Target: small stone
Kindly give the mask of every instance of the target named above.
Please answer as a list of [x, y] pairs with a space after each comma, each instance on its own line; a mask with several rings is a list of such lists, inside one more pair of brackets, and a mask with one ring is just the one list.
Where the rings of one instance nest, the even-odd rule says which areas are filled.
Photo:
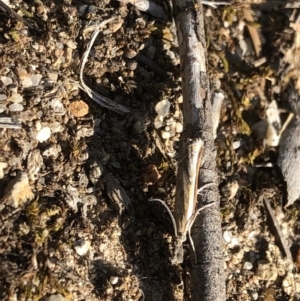
[[6, 106], [4, 104], [0, 104], [0, 113], [4, 112], [6, 110]]
[[77, 118], [83, 117], [89, 113], [89, 107], [84, 101], [80, 100], [76, 101], [74, 101], [69, 105], [69, 109], [72, 114], [76, 117], [79, 117]]
[[57, 122], [53, 122], [50, 127], [51, 131], [51, 133], [56, 133], [61, 132], [65, 129], [64, 128], [61, 123]]
[[177, 133], [181, 133], [183, 130], [183, 125], [179, 122], [177, 122], [176, 125], [176, 131]]
[[237, 238], [235, 237], [233, 237], [231, 241], [231, 243], [234, 247], [235, 246], [239, 245], [239, 242]]
[[110, 164], [115, 168], [120, 169], [121, 167], [120, 163], [118, 162], [114, 162]]
[[57, 82], [58, 76], [58, 75], [59, 74], [50, 72], [48, 73], [47, 74], [48, 77], [51, 81], [56, 82]]
[[67, 41], [66, 45], [70, 48], [74, 50], [77, 48], [77, 43], [71, 40]]
[[224, 240], [228, 243], [230, 243], [233, 237], [232, 233], [229, 231], [224, 231], [223, 236]]
[[162, 127], [163, 123], [161, 120], [157, 119], [156, 121], [155, 119], [154, 125], [156, 129], [158, 129]]
[[31, 74], [31, 78], [30, 76], [32, 82], [32, 86], [37, 86], [39, 85], [42, 78], [42, 75], [40, 74], [33, 74], [32, 76]]
[[0, 178], [1, 180], [4, 176], [4, 169], [7, 168], [8, 164], [5, 162], [0, 162]]
[[37, 132], [36, 138], [39, 142], [43, 142], [48, 140], [49, 139], [51, 135], [51, 131], [50, 127], [45, 127], [41, 129]]
[[12, 112], [20, 112], [24, 110], [24, 106], [22, 104], [18, 103], [14, 103], [12, 104], [7, 108]]
[[25, 88], [31, 87], [33, 85], [32, 81], [30, 77], [27, 77], [23, 79], [22, 82], [22, 86]]
[[253, 264], [250, 262], [246, 261], [243, 266], [244, 269], [247, 270], [251, 270], [253, 268]]
[[0, 94], [0, 101], [6, 100], [7, 98], [5, 94]]
[[76, 252], [79, 256], [81, 256], [85, 255], [88, 251], [90, 247], [90, 242], [82, 239], [77, 241], [74, 244], [74, 248]]
[[170, 137], [170, 132], [162, 130], [161, 133], [162, 138], [165, 139], [169, 139]]
[[10, 96], [8, 100], [13, 102], [16, 103], [22, 103], [23, 99], [23, 97], [19, 94], [15, 92], [13, 92], [11, 96]]
[[164, 117], [165, 116], [169, 113], [169, 111], [171, 104], [168, 100], [165, 99], [157, 103], [155, 107], [155, 112], [156, 110], [157, 114]]
[[251, 293], [251, 295], [253, 300], [258, 300], [259, 297], [258, 292], [255, 291]]
[[65, 114], [66, 110], [60, 99], [56, 98], [54, 98], [53, 100], [52, 98], [51, 104], [51, 108], [52, 108], [55, 115], [59, 115], [61, 116]]
[[64, 301], [66, 300], [65, 297], [60, 294], [55, 294], [57, 295], [52, 295], [46, 300], [49, 301]]
[[4, 76], [2, 76], [1, 79], [2, 83], [6, 86], [11, 85], [13, 83], [12, 78]]
[[138, 121], [133, 124], [133, 128], [135, 133], [140, 134], [143, 132], [143, 127], [141, 121], [138, 120]]
[[110, 278], [110, 282], [112, 285], [116, 285], [118, 282], [119, 278], [115, 276], [111, 276]]
[[183, 103], [183, 96], [182, 95], [178, 97], [177, 100], [178, 103]]

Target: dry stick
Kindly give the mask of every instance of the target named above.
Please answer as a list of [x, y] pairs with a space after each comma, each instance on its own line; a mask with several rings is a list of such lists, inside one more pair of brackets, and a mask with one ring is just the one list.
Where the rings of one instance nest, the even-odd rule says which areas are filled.
[[[216, 170], [216, 166], [211, 109], [209, 81], [206, 64], [206, 45], [203, 18], [203, 10], [201, 1], [173, 0], [174, 5], [179, 47], [183, 96], [183, 105], [184, 131], [182, 135], [181, 156], [178, 166], [175, 205], [175, 221], [183, 220], [184, 208], [189, 206], [191, 190], [186, 188], [193, 182], [189, 177], [193, 175], [198, 182], [198, 172], [201, 183], [218, 183], [218, 178]], [[215, 202], [215, 205], [200, 212], [193, 225], [192, 232], [198, 264], [191, 256], [192, 265], [191, 270], [191, 301], [225, 301], [225, 279], [222, 248], [221, 220], [219, 210], [219, 203], [220, 197], [217, 189], [209, 189], [203, 198], [203, 204]], [[199, 138], [204, 142], [202, 156], [199, 152], [199, 161], [193, 159], [197, 158], [196, 150], [191, 148]], [[179, 234], [182, 225], [177, 224]], [[197, 207], [195, 213], [201, 205], [198, 201]], [[197, 161], [197, 164], [192, 164], [191, 160]], [[197, 171], [200, 166], [200, 172]]]
[[105, 25], [117, 19], [116, 17], [112, 17], [102, 22], [98, 25], [97, 25], [93, 34], [92, 35], [91, 40], [88, 45], [88, 47], [83, 56], [81, 61], [80, 72], [80, 88], [82, 88], [89, 96], [91, 98], [96, 102], [102, 106], [119, 114], [122, 114], [130, 112], [129, 108], [123, 105], [117, 103], [113, 101], [108, 98], [101, 95], [97, 92], [88, 87], [85, 83], [83, 79], [83, 71], [89, 55], [91, 49], [98, 35]]

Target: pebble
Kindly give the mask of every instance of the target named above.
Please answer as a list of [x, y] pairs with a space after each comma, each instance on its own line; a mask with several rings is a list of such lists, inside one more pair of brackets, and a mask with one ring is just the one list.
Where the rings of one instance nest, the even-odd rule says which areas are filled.
[[162, 138], [165, 139], [169, 139], [170, 137], [170, 132], [162, 130], [161, 133]]
[[40, 74], [35, 74], [31, 75], [32, 86], [37, 86], [39, 85], [42, 78], [42, 75]]
[[259, 297], [258, 292], [255, 291], [251, 293], [251, 295], [253, 300], [258, 300]]
[[80, 100], [76, 100], [78, 101], [74, 101], [69, 105], [69, 109], [72, 114], [76, 117], [79, 117], [77, 118], [83, 117], [89, 113], [89, 108], [87, 104], [84, 101]]
[[5, 94], [0, 94], [0, 101], [6, 100], [7, 98]]
[[233, 237], [232, 233], [229, 231], [224, 231], [223, 236], [224, 240], [228, 243], [230, 243]]
[[65, 108], [60, 99], [56, 98], [55, 98], [53, 99], [52, 99], [51, 103], [51, 107], [54, 112], [55, 115], [64, 115], [66, 111]]
[[179, 122], [177, 122], [176, 125], [176, 131], [177, 133], [181, 133], [183, 130], [183, 125]]
[[8, 164], [5, 162], [0, 162], [0, 178], [1, 180], [4, 176], [4, 169], [7, 168]]
[[2, 75], [1, 80], [5, 86], [11, 85], [13, 83], [12, 78], [4, 76], [3, 77]]
[[76, 252], [79, 256], [81, 256], [85, 255], [88, 251], [90, 247], [90, 242], [86, 240], [80, 239], [82, 240], [79, 240], [75, 241], [74, 246], [74, 248]]
[[233, 237], [231, 241], [231, 243], [234, 247], [235, 246], [239, 245], [239, 242], [237, 238], [235, 237]]
[[22, 103], [23, 99], [23, 97], [19, 94], [15, 92], [14, 91], [10, 97], [9, 96], [9, 101], [11, 101], [15, 103]]
[[135, 133], [140, 134], [143, 132], [143, 127], [141, 121], [138, 120], [138, 121], [133, 124], [133, 128]]
[[66, 44], [68, 47], [74, 50], [77, 48], [77, 43], [71, 40], [68, 40]]
[[51, 131], [50, 127], [43, 127], [43, 128], [39, 130], [36, 136], [36, 138], [39, 142], [43, 142], [48, 140], [49, 139], [51, 135]]
[[4, 112], [6, 110], [6, 106], [4, 104], [0, 104], [0, 113]]
[[60, 294], [55, 294], [57, 295], [52, 295], [46, 300], [51, 301], [64, 301], [66, 300], [65, 297]]
[[20, 112], [24, 110], [24, 106], [22, 104], [18, 103], [14, 103], [12, 104], [7, 108], [12, 112]]
[[155, 112], [156, 110], [157, 114], [164, 117], [165, 116], [169, 113], [169, 111], [171, 104], [168, 100], [165, 99], [157, 103], [155, 107]]
[[110, 278], [110, 282], [112, 285], [116, 285], [118, 282], [119, 278], [115, 276], [111, 276]]
[[251, 270], [253, 268], [253, 264], [250, 262], [246, 261], [243, 266], [244, 269], [247, 270]]
[[154, 125], [156, 129], [158, 129], [162, 127], [163, 123], [161, 120], [157, 119], [156, 121], [155, 119]]
[[183, 96], [182, 95], [178, 97], [177, 100], [178, 103], [183, 103]]

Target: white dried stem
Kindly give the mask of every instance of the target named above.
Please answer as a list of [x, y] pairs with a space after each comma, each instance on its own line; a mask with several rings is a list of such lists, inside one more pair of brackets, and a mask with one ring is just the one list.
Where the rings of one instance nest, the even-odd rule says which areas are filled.
[[112, 17], [102, 22], [98, 25], [97, 25], [86, 50], [82, 58], [80, 68], [80, 88], [82, 88], [89, 96], [89, 97], [102, 106], [119, 114], [122, 114], [130, 112], [129, 108], [123, 105], [119, 104], [112, 100], [99, 94], [99, 93], [93, 90], [86, 85], [83, 79], [83, 71], [92, 47], [98, 35], [103, 27], [107, 24], [116, 20], [118, 18], [116, 17]]
[[175, 237], [177, 237], [177, 229], [175, 219], [171, 211], [165, 202], [164, 202], [160, 199], [152, 199], [152, 198], [148, 201], [157, 201], [161, 203], [165, 208], [167, 211], [168, 212], [173, 224], [174, 232]]
[[218, 2], [206, 1], [202, 1], [202, 4], [209, 6], [216, 9], [218, 7], [216, 6], [223, 5], [229, 5], [232, 3], [224, 2]]

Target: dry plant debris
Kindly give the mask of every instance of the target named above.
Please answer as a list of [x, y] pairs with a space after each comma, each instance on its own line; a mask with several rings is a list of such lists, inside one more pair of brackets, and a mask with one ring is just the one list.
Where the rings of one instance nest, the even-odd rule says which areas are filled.
[[[182, 105], [176, 36], [169, 1], [119, 1], [115, 0], [93, 1], [17, 1], [4, 1], [23, 21], [0, 9], [0, 219], [1, 226], [0, 247], [0, 300], [189, 300], [188, 265], [176, 267], [170, 263], [174, 250], [172, 221], [160, 204], [147, 202], [150, 197], [163, 199], [173, 212], [179, 139], [182, 132]], [[299, 261], [300, 225], [298, 180], [299, 162], [298, 140], [299, 92], [299, 4], [292, 1], [233, 1], [230, 6], [205, 7], [209, 66], [215, 117], [214, 124], [222, 200], [221, 207], [223, 226], [225, 268], [227, 273], [227, 300], [298, 300], [300, 296]], [[280, 234], [292, 254], [287, 256], [282, 251], [262, 200], [267, 200]], [[42, 31], [39, 35], [26, 24], [38, 25]], [[141, 2], [150, 5], [141, 11]], [[190, 260], [184, 252], [185, 264]], [[290, 112], [294, 114], [287, 126]], [[276, 5], [282, 9], [273, 10]]]

